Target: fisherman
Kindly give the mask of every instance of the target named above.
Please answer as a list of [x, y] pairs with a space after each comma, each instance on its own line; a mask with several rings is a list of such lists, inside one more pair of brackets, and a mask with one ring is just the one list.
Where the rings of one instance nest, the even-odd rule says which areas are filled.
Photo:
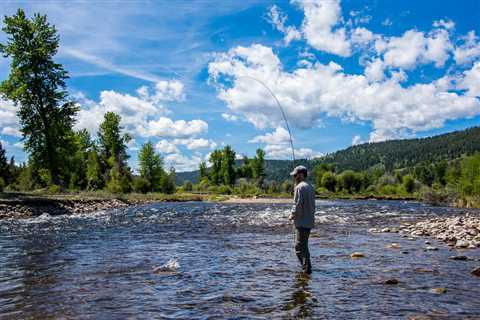
[[295, 248], [296, 254], [302, 266], [303, 270], [306, 274], [311, 274], [312, 270], [308, 242], [311, 230], [314, 226], [315, 216], [315, 192], [313, 187], [305, 181], [307, 177], [307, 171], [306, 167], [299, 165], [290, 174], [295, 179], [294, 198], [294, 204], [290, 220], [293, 220], [296, 229], [295, 236]]

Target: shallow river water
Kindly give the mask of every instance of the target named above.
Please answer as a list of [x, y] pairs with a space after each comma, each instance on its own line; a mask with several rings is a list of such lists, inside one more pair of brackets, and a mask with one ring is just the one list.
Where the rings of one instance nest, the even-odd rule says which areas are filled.
[[[82, 215], [51, 217], [45, 215], [34, 219], [0, 221], [0, 319], [269, 319], [311, 318], [316, 319], [407, 319], [414, 316], [423, 316], [427, 319], [480, 319], [480, 278], [470, 274], [471, 269], [480, 264], [480, 250], [456, 251], [441, 243], [430, 241], [439, 251], [425, 251], [425, 238], [412, 241], [395, 234], [371, 234], [366, 231], [372, 227], [397, 225], [401, 222], [465, 212], [480, 214], [476, 211], [434, 207], [409, 202], [358, 201], [318, 201], [316, 219], [317, 226], [310, 239], [313, 268], [312, 277], [306, 277], [301, 273], [292, 249], [293, 235], [288, 219], [290, 205], [282, 204], [159, 203]], [[476, 259], [471, 261], [453, 261], [447, 257], [461, 253]], [[396, 285], [384, 285], [383, 280], [396, 277], [400, 282]], [[351, 259], [350, 254], [355, 251], [365, 253], [365, 258]], [[432, 293], [431, 288], [443, 287], [448, 290], [443, 294]], [[386, 248], [391, 243], [400, 243], [401, 249]]]

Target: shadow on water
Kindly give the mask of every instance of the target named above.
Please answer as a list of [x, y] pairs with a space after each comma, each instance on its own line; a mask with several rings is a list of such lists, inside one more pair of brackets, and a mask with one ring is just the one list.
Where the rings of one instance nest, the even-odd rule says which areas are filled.
[[290, 298], [288, 299], [282, 309], [288, 312], [288, 317], [301, 318], [309, 318], [313, 316], [314, 307], [315, 307], [318, 301], [316, 297], [314, 297], [309, 286], [312, 277], [307, 275], [303, 272], [300, 271], [295, 274], [295, 279], [294, 284], [292, 288], [292, 293]]

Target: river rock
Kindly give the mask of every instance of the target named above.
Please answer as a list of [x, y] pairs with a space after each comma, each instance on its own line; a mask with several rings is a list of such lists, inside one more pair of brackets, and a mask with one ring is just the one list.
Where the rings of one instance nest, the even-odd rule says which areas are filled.
[[438, 288], [434, 288], [430, 289], [430, 292], [437, 294], [443, 294], [447, 292], [447, 289], [442, 287], [436, 287]]
[[365, 254], [364, 254], [360, 252], [353, 252], [350, 256], [355, 259], [356, 258], [361, 258], [365, 257]]
[[450, 259], [460, 261], [465, 261], [470, 259], [466, 256], [462, 255], [458, 256], [452, 256], [448, 258]]
[[480, 277], [480, 267], [475, 267], [477, 268], [474, 268], [471, 272], [473, 275], [478, 276]]
[[434, 251], [438, 250], [438, 248], [433, 246], [427, 246], [425, 249], [428, 251]]
[[468, 245], [470, 245], [468, 241], [464, 240], [457, 240], [456, 244], [455, 245], [456, 248], [466, 248], [470, 246]]
[[384, 281], [384, 284], [391, 285], [395, 285], [399, 283], [399, 281], [397, 279], [393, 278], [392, 279], [388, 279]]

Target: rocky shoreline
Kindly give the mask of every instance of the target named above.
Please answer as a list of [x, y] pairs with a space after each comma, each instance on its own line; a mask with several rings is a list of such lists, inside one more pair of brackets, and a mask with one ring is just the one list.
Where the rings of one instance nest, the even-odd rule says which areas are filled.
[[[468, 214], [459, 216], [440, 218], [434, 218], [414, 223], [403, 223], [398, 227], [389, 227], [381, 229], [375, 228], [370, 229], [369, 232], [374, 233], [390, 233], [388, 232], [398, 233], [403, 236], [414, 239], [420, 237], [429, 237], [434, 238], [447, 244], [448, 246], [460, 249], [474, 249], [480, 247], [480, 215], [472, 215]], [[433, 249], [434, 247], [429, 248]]]
[[59, 215], [66, 215], [80, 213], [87, 213], [102, 210], [120, 208], [129, 206], [132, 203], [118, 199], [60, 199], [38, 198], [27, 198], [24, 199], [0, 200], [0, 219], [19, 218], [29, 218], [39, 216], [45, 213], [52, 216]]

